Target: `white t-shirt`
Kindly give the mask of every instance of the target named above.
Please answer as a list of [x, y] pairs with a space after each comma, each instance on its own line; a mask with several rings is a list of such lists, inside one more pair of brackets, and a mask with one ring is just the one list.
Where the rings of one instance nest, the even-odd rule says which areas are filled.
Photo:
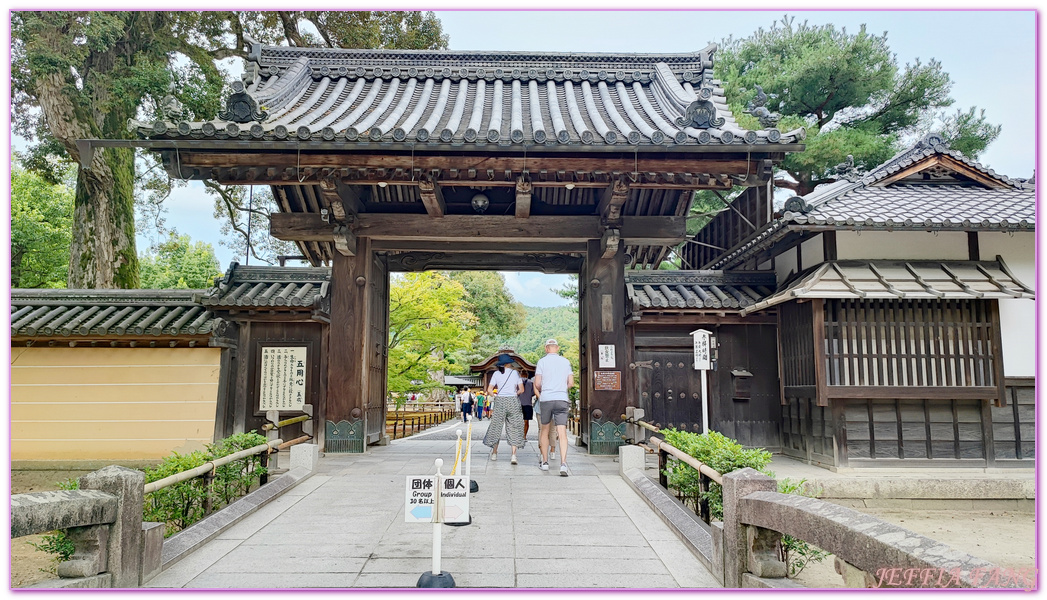
[[540, 393], [542, 401], [551, 400], [557, 400], [568, 401], [568, 379], [572, 372], [570, 362], [562, 356], [555, 354], [547, 354], [537, 362], [535, 377], [542, 376]]
[[504, 396], [516, 396], [518, 386], [521, 382], [521, 378], [516, 370], [506, 367], [504, 374], [496, 371], [491, 375], [491, 387], [498, 390], [497, 395]]

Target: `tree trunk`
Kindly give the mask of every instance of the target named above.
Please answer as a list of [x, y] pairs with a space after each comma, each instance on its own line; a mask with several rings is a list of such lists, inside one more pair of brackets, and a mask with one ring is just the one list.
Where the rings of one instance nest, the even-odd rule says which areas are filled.
[[22, 267], [22, 259], [25, 252], [25, 248], [12, 246], [11, 269], [11, 287], [16, 288], [20, 287]]
[[78, 173], [75, 202], [73, 236], [67, 286], [71, 289], [120, 288], [138, 288], [140, 284], [139, 267], [135, 238], [134, 199], [134, 152], [128, 149], [104, 149], [96, 152], [90, 170], [80, 169]]

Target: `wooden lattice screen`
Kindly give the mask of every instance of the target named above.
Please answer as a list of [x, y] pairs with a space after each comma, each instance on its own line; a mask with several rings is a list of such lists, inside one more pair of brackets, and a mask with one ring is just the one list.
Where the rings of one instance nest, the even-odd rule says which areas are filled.
[[[993, 313], [990, 300], [826, 300], [825, 305], [826, 375], [829, 385], [852, 386], [923, 386], [930, 387], [997, 386], [994, 370], [997, 352], [994, 346]], [[783, 325], [788, 323], [783, 314]]]
[[685, 243], [682, 257], [691, 268], [702, 268], [728, 250], [749, 237], [770, 221], [768, 196], [766, 187], [760, 186], [747, 189], [731, 202], [731, 207], [719, 213], [694, 236], [692, 243]]
[[813, 316], [811, 303], [788, 302], [779, 306], [779, 326], [782, 385], [786, 388], [786, 396], [795, 396], [789, 388], [809, 385], [810, 389], [802, 397], [813, 397], [814, 391], [813, 386], [817, 385], [815, 367], [815, 349], [813, 333]]

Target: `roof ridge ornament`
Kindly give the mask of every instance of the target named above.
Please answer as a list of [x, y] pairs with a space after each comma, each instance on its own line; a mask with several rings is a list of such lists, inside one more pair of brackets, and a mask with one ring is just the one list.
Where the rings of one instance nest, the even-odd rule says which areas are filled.
[[757, 92], [756, 96], [747, 103], [747, 107], [744, 113], [749, 114], [757, 118], [761, 126], [767, 129], [775, 128], [781, 119], [780, 113], [773, 113], [765, 106], [769, 98], [774, 98], [778, 96], [774, 94], [769, 95], [765, 93], [760, 85], [753, 85]]

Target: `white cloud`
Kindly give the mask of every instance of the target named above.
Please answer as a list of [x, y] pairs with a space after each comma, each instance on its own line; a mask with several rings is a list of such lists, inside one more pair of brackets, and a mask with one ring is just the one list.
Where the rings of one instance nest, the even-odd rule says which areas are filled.
[[528, 306], [544, 307], [566, 305], [570, 302], [557, 295], [553, 290], [562, 286], [568, 279], [568, 275], [551, 275], [540, 273], [500, 271], [505, 278], [507, 290], [513, 295], [516, 300]]

